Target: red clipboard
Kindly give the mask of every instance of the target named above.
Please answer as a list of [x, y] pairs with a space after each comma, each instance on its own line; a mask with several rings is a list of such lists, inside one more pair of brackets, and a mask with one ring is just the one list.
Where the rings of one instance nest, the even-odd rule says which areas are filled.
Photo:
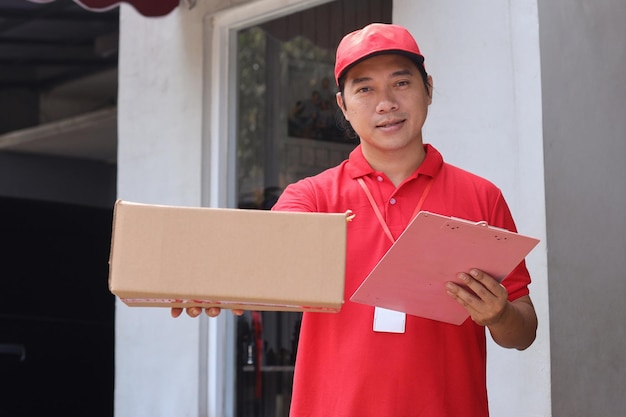
[[446, 293], [445, 283], [451, 281], [461, 283], [455, 276], [460, 272], [465, 272], [472, 268], [480, 269], [501, 281], [508, 276], [538, 243], [538, 239], [490, 226], [485, 222], [473, 222], [424, 211], [420, 211], [351, 297], [351, 301], [398, 311], [417, 316], [459, 325], [470, 316], [463, 307]]

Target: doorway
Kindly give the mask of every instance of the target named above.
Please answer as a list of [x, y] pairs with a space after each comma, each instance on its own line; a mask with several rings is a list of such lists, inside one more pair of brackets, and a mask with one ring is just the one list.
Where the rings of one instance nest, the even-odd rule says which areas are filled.
[[[236, 174], [235, 192], [238, 208], [269, 210], [287, 185], [304, 177], [314, 175], [343, 161], [359, 142], [346, 134], [338, 122], [341, 115], [335, 100], [336, 89], [333, 74], [336, 46], [344, 34], [373, 22], [391, 22], [392, 2], [380, 0], [363, 3], [356, 0], [343, 0], [332, 2], [237, 31], [237, 73]], [[288, 415], [301, 318], [301, 313], [273, 312], [246, 312], [236, 323], [235, 415], [239, 417], [282, 417]]]

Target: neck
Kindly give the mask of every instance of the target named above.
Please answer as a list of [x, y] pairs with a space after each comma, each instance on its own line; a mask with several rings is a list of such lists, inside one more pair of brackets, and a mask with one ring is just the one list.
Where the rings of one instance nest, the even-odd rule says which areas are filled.
[[362, 148], [363, 154], [365, 158], [373, 169], [384, 173], [397, 188], [407, 178], [420, 166], [424, 159], [426, 154], [422, 143], [418, 143], [410, 148], [405, 148], [392, 151], [387, 150], [383, 151]]

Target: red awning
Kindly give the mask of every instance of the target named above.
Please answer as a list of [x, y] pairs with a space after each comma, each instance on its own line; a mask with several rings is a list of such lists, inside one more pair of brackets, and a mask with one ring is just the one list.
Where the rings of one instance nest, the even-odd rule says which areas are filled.
[[[74, 0], [74, 2], [86, 9], [93, 11], [105, 11], [117, 6], [121, 3], [126, 3], [131, 5], [141, 14], [148, 17], [157, 17], [167, 15], [179, 5], [180, 0]], [[49, 3], [56, 0], [28, 0], [37, 3]]]

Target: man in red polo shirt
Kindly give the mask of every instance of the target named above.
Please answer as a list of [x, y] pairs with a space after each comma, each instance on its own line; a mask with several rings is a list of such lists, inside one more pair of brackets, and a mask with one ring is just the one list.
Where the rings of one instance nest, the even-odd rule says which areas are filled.
[[[272, 210], [334, 213], [352, 210], [356, 216], [348, 225], [347, 259], [345, 292], [347, 300], [407, 226], [415, 212], [420, 209], [475, 221], [486, 221], [489, 225], [516, 231], [516, 227], [501, 191], [489, 181], [446, 163], [436, 148], [423, 142], [422, 131], [432, 97], [432, 79], [426, 72], [418, 45], [406, 29], [397, 25], [371, 24], [344, 37], [337, 49], [335, 76], [338, 88], [337, 103], [360, 142], [346, 161], [313, 177], [306, 178], [288, 186]], [[450, 282], [443, 290], [466, 308], [470, 316], [462, 325], [455, 325], [408, 315], [401, 317], [404, 326], [396, 326], [393, 321], [381, 326], [373, 326], [375, 314], [382, 312], [373, 307], [347, 301], [338, 314], [304, 313], [295, 367], [291, 417], [483, 417], [489, 416], [486, 386], [486, 327], [495, 342], [506, 348], [526, 349], [536, 338], [537, 318], [529, 294], [530, 277], [523, 261], [501, 284], [480, 270], [460, 271], [458, 276], [472, 291]], [[202, 309], [188, 309], [188, 315], [197, 316]], [[208, 309], [207, 314], [215, 316], [219, 309]], [[177, 317], [181, 309], [171, 312]]]

